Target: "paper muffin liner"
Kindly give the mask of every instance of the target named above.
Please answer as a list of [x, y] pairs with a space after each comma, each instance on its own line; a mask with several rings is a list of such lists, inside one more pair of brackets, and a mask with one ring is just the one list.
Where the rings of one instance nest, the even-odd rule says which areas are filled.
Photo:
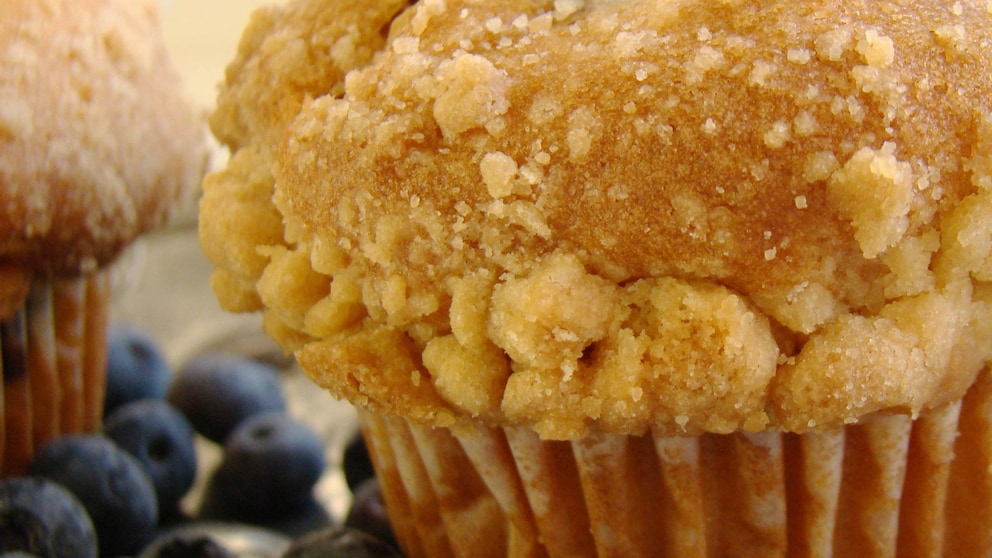
[[0, 349], [3, 378], [0, 391], [0, 477], [22, 474], [38, 446], [63, 434], [96, 431], [101, 425], [106, 379], [106, 340], [110, 299], [109, 271], [102, 271], [88, 277], [36, 281], [23, 305], [9, 318], [0, 322]]
[[458, 556], [525, 557], [638, 556], [834, 557], [992, 556], [992, 374], [984, 372], [962, 401], [926, 413], [914, 420], [906, 416], [880, 416], [838, 430], [799, 435], [774, 432], [683, 437], [595, 434], [574, 442], [543, 441], [531, 430], [477, 425], [473, 430], [456, 432], [413, 424], [399, 417], [359, 413], [398, 541], [409, 558]]

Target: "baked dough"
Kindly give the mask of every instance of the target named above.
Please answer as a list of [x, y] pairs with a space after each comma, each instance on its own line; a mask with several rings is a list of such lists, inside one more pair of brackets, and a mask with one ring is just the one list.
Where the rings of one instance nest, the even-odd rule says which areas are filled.
[[264, 311], [267, 330], [296, 356], [316, 382], [361, 406], [430, 424], [454, 427], [468, 419], [534, 427], [545, 438], [578, 439], [591, 429], [627, 434], [822, 429], [881, 413], [917, 413], [960, 397], [992, 356], [992, 112], [992, 7], [985, 1], [932, 2], [656, 1], [628, 0], [350, 2], [310, 0], [258, 12], [248, 28], [212, 121], [214, 132], [235, 151], [227, 168], [208, 177], [201, 207], [201, 240], [217, 268], [212, 285], [223, 305], [235, 311]]
[[164, 223], [181, 201], [188, 201], [198, 187], [206, 167], [206, 132], [204, 119], [184, 97], [178, 73], [169, 59], [158, 26], [158, 3], [148, 0], [2, 0], [0, 23], [0, 264], [24, 270], [23, 275], [74, 275], [91, 272], [109, 262], [135, 237]]

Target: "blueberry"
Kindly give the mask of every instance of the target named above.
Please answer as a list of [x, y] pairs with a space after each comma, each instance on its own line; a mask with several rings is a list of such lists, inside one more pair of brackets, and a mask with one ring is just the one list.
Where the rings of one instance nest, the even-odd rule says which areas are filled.
[[154, 486], [159, 507], [159, 518], [178, 514], [178, 503], [193, 485], [197, 470], [197, 459], [194, 443], [194, 430], [184, 415], [163, 400], [147, 399], [129, 403], [118, 408], [105, 419], [104, 434], [140, 461], [151, 479]]
[[104, 411], [105, 416], [121, 405], [131, 401], [147, 398], [164, 398], [172, 376], [171, 369], [155, 339], [141, 329], [131, 326], [115, 326], [108, 331], [108, 341], [106, 393]]
[[227, 437], [244, 419], [260, 413], [272, 411], [284, 412], [286, 408], [285, 398], [277, 370], [271, 366], [249, 359], [221, 353], [206, 353], [192, 360], [176, 375], [167, 394], [167, 400], [189, 418], [196, 431], [212, 441], [222, 444]]
[[396, 548], [374, 537], [356, 529], [342, 526], [337, 526], [316, 531], [294, 541], [286, 551], [281, 558], [403, 558]]
[[366, 480], [375, 476], [375, 473], [366, 442], [360, 431], [354, 434], [348, 442], [345, 447], [343, 455], [343, 470], [347, 485], [353, 491]]
[[216, 506], [227, 512], [235, 511], [237, 520], [262, 521], [293, 513], [312, 501], [312, 490], [324, 470], [325, 464], [322, 441], [311, 428], [283, 413], [271, 412], [249, 418], [236, 428], [225, 443], [223, 459], [211, 479], [211, 495], [222, 500]]
[[386, 510], [379, 481], [375, 478], [371, 478], [364, 481], [353, 493], [353, 501], [343, 525], [363, 531], [394, 546], [398, 546]]
[[136, 551], [152, 536], [157, 519], [158, 506], [152, 483], [139, 461], [102, 435], [72, 435], [55, 439], [41, 446], [28, 466], [28, 473], [50, 479], [64, 486], [78, 498], [88, 513], [96, 530], [101, 557], [116, 557]]
[[96, 535], [93, 524], [82, 503], [70, 492], [59, 484], [40, 477], [14, 477], [0, 481], [0, 556], [16, 556], [20, 553], [25, 556], [36, 556], [44, 558], [95, 558], [97, 554]]

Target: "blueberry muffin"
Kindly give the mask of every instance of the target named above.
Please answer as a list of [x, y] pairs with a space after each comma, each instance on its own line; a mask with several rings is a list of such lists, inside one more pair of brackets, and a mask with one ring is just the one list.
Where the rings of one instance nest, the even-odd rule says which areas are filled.
[[37, 445], [62, 433], [89, 431], [98, 428], [103, 411], [107, 319], [110, 290], [109, 270], [116, 256], [139, 235], [163, 224], [199, 185], [207, 161], [203, 119], [184, 98], [177, 72], [168, 57], [158, 27], [157, 3], [149, 1], [99, 0], [1, 0], [4, 17], [0, 18], [0, 339], [3, 373], [0, 421], [0, 475], [20, 473]]
[[409, 556], [977, 556], [992, 553], [992, 456], [988, 413], [992, 346], [992, 11], [987, 2], [640, 0], [366, 1], [299, 0], [257, 12], [246, 30], [210, 124], [233, 154], [227, 167], [207, 177], [201, 207], [201, 243], [216, 267], [212, 287], [226, 309], [264, 312], [264, 325], [320, 386], [358, 406], [398, 539]]

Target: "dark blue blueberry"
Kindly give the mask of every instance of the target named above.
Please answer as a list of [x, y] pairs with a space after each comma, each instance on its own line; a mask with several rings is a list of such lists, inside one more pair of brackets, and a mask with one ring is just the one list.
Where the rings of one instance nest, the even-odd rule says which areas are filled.
[[359, 530], [343, 526], [324, 528], [311, 533], [294, 541], [280, 558], [402, 558], [402, 554], [393, 546]]
[[347, 485], [353, 491], [366, 480], [375, 476], [375, 473], [366, 442], [360, 431], [357, 431], [349, 440], [345, 447], [343, 454], [343, 470]]
[[92, 522], [81, 502], [64, 487], [47, 479], [36, 477], [15, 477], [0, 481], [0, 556], [16, 556], [18, 552], [45, 558], [97, 558], [96, 533]]
[[208, 353], [193, 359], [174, 378], [166, 399], [189, 419], [196, 431], [212, 441], [222, 444], [230, 433], [246, 418], [265, 412], [274, 411], [284, 412], [287, 407], [278, 371], [273, 367], [251, 359], [219, 353]]
[[106, 396], [104, 407], [105, 416], [121, 405], [133, 401], [146, 398], [164, 398], [172, 376], [171, 369], [155, 339], [141, 329], [131, 326], [114, 326], [108, 333], [107, 375]]
[[64, 486], [78, 498], [91, 518], [96, 531], [101, 556], [106, 558], [122, 556], [135, 552], [150, 539], [157, 521], [158, 506], [153, 485], [139, 461], [102, 435], [73, 435], [59, 438], [45, 444], [39, 448], [28, 467], [28, 473], [50, 479]]
[[210, 495], [222, 501], [214, 503], [223, 510], [236, 512], [238, 519], [256, 522], [280, 517], [296, 512], [313, 500], [312, 490], [325, 468], [323, 443], [313, 430], [283, 413], [270, 412], [252, 417], [243, 422], [230, 436], [224, 446], [223, 460], [211, 479]]
[[363, 531], [394, 546], [398, 546], [391, 526], [382, 495], [381, 486], [377, 478], [370, 478], [363, 482], [358, 488], [353, 491], [353, 501], [343, 525]]
[[163, 400], [147, 399], [129, 403], [118, 408], [105, 419], [104, 434], [140, 461], [151, 479], [155, 489], [159, 508], [159, 518], [170, 517], [178, 514], [178, 503], [193, 485], [197, 470], [197, 459], [194, 442], [194, 430], [184, 415]]

